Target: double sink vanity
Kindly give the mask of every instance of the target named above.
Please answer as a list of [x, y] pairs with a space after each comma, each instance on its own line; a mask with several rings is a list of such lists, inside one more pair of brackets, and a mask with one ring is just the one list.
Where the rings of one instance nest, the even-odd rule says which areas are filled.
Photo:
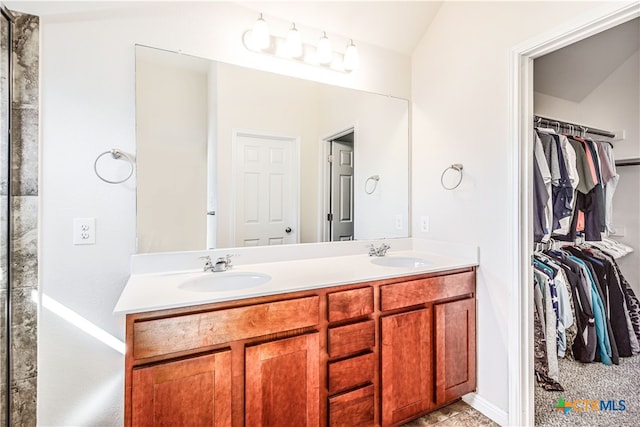
[[[477, 247], [407, 238], [385, 241], [359, 241], [247, 248], [219, 251], [184, 252], [136, 255], [132, 257], [131, 276], [114, 311], [126, 315], [125, 420], [126, 426], [155, 425], [282, 426], [389, 426], [402, 424], [456, 400], [476, 389], [475, 298]], [[203, 256], [226, 261], [229, 253], [232, 266], [224, 271], [203, 271]], [[370, 244], [392, 246], [384, 256], [369, 256]]]

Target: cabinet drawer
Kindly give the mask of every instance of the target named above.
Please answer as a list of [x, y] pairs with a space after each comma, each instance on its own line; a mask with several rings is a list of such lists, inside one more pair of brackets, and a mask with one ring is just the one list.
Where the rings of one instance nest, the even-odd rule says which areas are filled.
[[373, 300], [373, 288], [369, 287], [331, 293], [327, 295], [328, 315], [329, 322], [334, 322], [353, 318], [369, 314], [373, 312], [374, 305]]
[[390, 310], [414, 305], [473, 293], [475, 289], [475, 271], [440, 276], [429, 278], [382, 286], [380, 288], [381, 310]]
[[374, 386], [370, 385], [329, 399], [329, 425], [332, 427], [346, 427], [369, 426], [374, 425], [375, 420], [374, 409]]
[[319, 296], [302, 298], [194, 314], [136, 322], [133, 330], [134, 342], [133, 354], [135, 359], [151, 357], [176, 352], [189, 350], [300, 328], [313, 326], [319, 323]]
[[375, 323], [372, 319], [368, 321], [332, 328], [328, 332], [328, 352], [330, 357], [334, 357], [345, 356], [360, 351], [368, 350], [373, 348], [375, 344]]
[[329, 363], [328, 368], [328, 387], [330, 395], [369, 382], [373, 381], [375, 370], [375, 357], [373, 353], [369, 353], [364, 355], [342, 360], [337, 362]]

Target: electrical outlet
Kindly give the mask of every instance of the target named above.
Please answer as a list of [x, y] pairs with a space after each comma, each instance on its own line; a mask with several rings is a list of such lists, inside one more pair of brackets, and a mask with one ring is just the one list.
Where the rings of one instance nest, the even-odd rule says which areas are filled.
[[397, 214], [395, 218], [395, 225], [396, 229], [401, 230], [403, 229], [403, 218], [401, 214]]
[[420, 221], [420, 228], [421, 232], [429, 232], [429, 217], [427, 216], [421, 216]]
[[84, 245], [95, 244], [95, 218], [75, 218], [73, 222], [73, 241], [74, 245]]

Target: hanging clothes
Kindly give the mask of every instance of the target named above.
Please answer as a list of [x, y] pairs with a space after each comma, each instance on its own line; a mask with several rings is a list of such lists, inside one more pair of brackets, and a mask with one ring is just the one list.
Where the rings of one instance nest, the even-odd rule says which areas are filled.
[[[630, 286], [625, 286], [626, 281], [612, 255], [599, 247], [586, 244], [578, 246], [566, 245], [560, 249], [553, 249], [536, 253], [533, 260], [534, 274], [534, 295], [545, 339], [546, 361], [544, 374], [553, 380], [558, 381], [556, 370], [558, 357], [572, 357], [583, 363], [600, 362], [607, 365], [619, 364], [619, 357], [629, 357], [640, 352], [640, 338], [639, 329], [640, 313], [638, 300]], [[552, 382], [545, 387], [554, 387]], [[555, 352], [552, 343], [555, 339]]]
[[574, 359], [586, 363], [593, 361], [595, 356], [597, 342], [595, 326], [595, 320], [592, 308], [591, 294], [586, 284], [587, 278], [582, 276], [583, 272], [579, 265], [568, 258], [568, 254], [557, 251], [551, 251], [546, 254], [556, 260], [564, 271], [570, 286], [573, 303], [573, 311], [577, 330], [574, 338], [571, 344], [572, 354]]
[[[568, 358], [584, 363], [600, 362], [606, 365], [618, 365], [620, 358], [640, 354], [640, 303], [615, 261], [633, 250], [606, 237], [612, 232], [612, 201], [618, 181], [612, 143], [573, 135], [563, 135], [552, 129], [535, 128], [534, 135], [533, 180], [533, 212], [534, 240], [538, 249], [533, 258], [534, 284], [534, 315], [535, 367], [536, 377], [540, 385], [547, 390], [560, 390], [558, 358]], [[572, 242], [560, 248], [554, 248], [555, 241]], [[545, 246], [547, 250], [539, 252], [539, 246]]]
[[575, 241], [578, 235], [582, 235], [588, 241], [600, 241], [603, 233], [611, 232], [612, 202], [618, 178], [615, 169], [615, 161], [610, 143], [569, 135], [561, 135], [550, 129], [536, 128], [534, 138], [534, 241], [545, 242], [552, 238], [563, 241]]

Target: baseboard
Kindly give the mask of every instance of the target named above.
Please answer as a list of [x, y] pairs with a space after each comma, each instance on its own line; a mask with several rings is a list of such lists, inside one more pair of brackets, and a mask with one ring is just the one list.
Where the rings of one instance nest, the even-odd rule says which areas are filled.
[[469, 393], [462, 398], [466, 403], [503, 427], [508, 425], [508, 412], [504, 411], [480, 396], [476, 393]]

